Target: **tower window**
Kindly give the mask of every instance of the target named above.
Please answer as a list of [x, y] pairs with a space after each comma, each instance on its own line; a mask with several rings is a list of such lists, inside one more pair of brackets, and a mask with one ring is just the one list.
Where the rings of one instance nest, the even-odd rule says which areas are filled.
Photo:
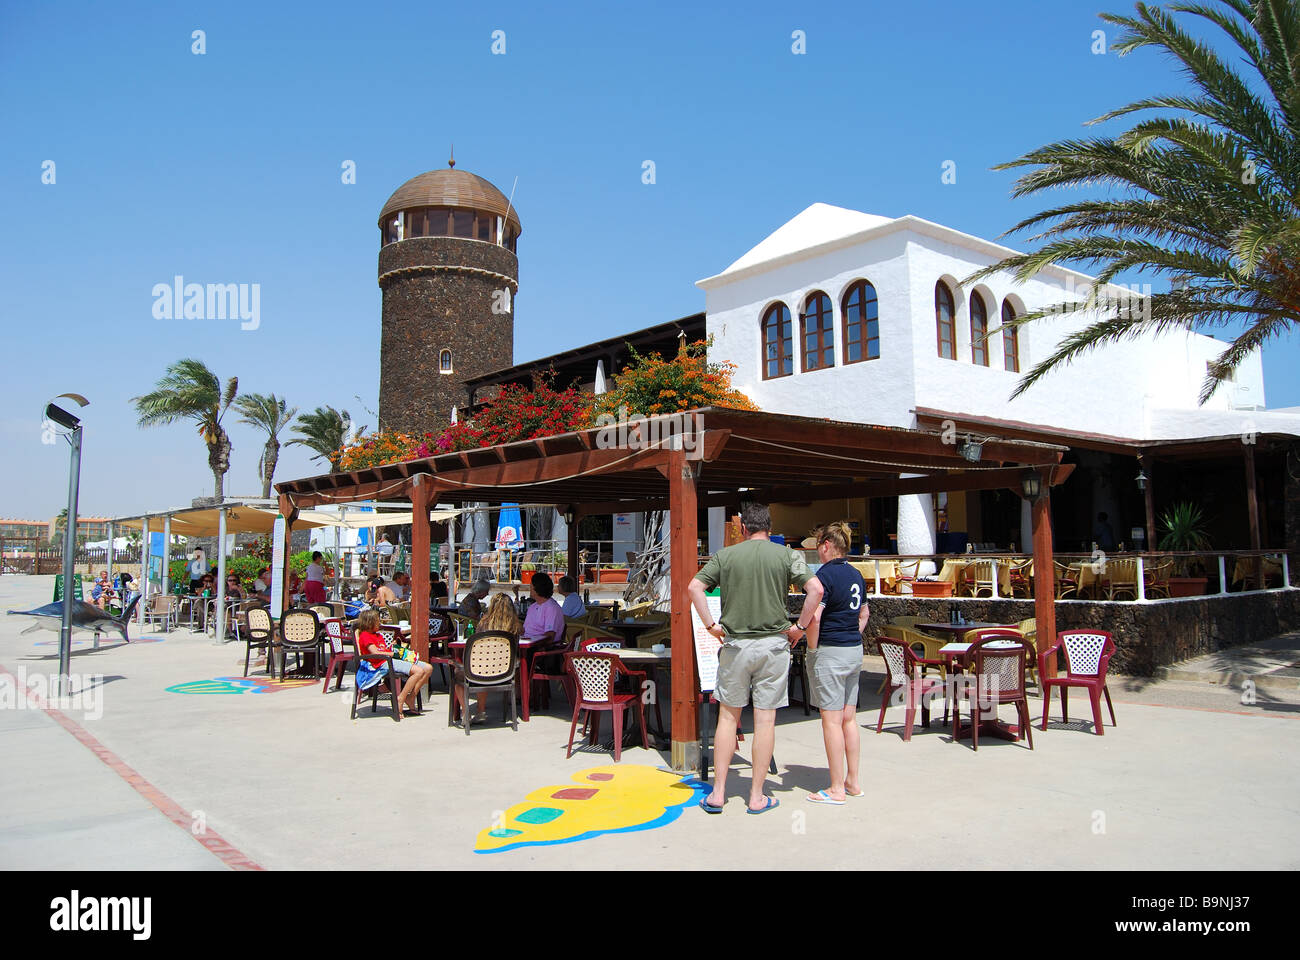
[[439, 372], [442, 374], [451, 374], [453, 371], [452, 355], [450, 350], [445, 349], [440, 352], [439, 363]]

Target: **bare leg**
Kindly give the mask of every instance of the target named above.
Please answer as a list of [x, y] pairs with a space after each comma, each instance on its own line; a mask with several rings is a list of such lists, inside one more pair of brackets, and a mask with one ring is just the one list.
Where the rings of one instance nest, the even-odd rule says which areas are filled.
[[752, 750], [750, 808], [755, 810], [762, 809], [768, 804], [762, 791], [774, 749], [776, 709], [761, 710], [754, 708], [755, 726]]
[[826, 792], [835, 800], [845, 800], [845, 741], [843, 725], [843, 711], [822, 709], [821, 714], [821, 723], [828, 763], [830, 786]]
[[844, 709], [841, 716], [844, 750], [847, 768], [847, 775], [844, 782], [845, 791], [855, 795], [862, 792], [860, 777], [860, 730], [856, 720], [857, 707], [855, 703], [849, 703]]
[[726, 784], [730, 765], [737, 747], [736, 733], [742, 709], [719, 704], [719, 716], [715, 732], [714, 747], [714, 783], [712, 791], [706, 801], [712, 806], [722, 806], [725, 800]]

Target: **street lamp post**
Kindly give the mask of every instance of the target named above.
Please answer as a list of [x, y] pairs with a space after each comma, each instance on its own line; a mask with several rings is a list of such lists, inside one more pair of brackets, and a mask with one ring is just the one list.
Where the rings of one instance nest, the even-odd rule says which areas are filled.
[[83, 432], [79, 417], [59, 406], [55, 401], [64, 398], [71, 399], [81, 407], [87, 406], [89, 401], [77, 394], [63, 394], [49, 402], [45, 408], [45, 420], [57, 426], [68, 441], [71, 449], [70, 458], [67, 512], [64, 534], [63, 555], [63, 603], [59, 657], [58, 696], [62, 698], [70, 695], [69, 685], [72, 620], [74, 597], [73, 583], [79, 487], [79, 477]]

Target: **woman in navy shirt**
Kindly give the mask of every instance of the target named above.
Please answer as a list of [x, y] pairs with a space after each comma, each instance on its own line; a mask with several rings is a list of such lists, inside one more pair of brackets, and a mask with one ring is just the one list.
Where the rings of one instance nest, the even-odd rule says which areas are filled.
[[847, 796], [864, 797], [859, 774], [860, 739], [856, 716], [859, 680], [863, 656], [862, 633], [870, 617], [865, 597], [865, 583], [860, 573], [845, 561], [851, 535], [847, 522], [838, 522], [819, 527], [813, 534], [822, 566], [805, 586], [806, 600], [797, 625], [807, 631], [807, 672], [812, 682], [811, 701], [821, 712], [822, 729], [828, 759], [831, 786], [807, 797], [810, 802], [841, 805]]

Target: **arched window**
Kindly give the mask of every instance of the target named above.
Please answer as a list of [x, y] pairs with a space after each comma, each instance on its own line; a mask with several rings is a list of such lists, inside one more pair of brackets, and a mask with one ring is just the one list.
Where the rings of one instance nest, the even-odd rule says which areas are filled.
[[1015, 309], [1009, 300], [1004, 300], [1002, 308], [1002, 335], [1004, 351], [1004, 363], [1006, 371], [1019, 372], [1018, 330], [1010, 325], [1016, 318]]
[[971, 296], [970, 311], [970, 320], [972, 355], [972, 362], [977, 365], [989, 366], [989, 362], [987, 342], [988, 336], [988, 322], [987, 311], [982, 296], [977, 292], [973, 292]]
[[805, 302], [804, 312], [801, 316], [802, 352], [802, 368], [805, 372], [834, 366], [833, 317], [831, 301], [825, 293], [818, 291], [810, 295]]
[[452, 355], [450, 350], [445, 349], [440, 352], [439, 361], [439, 372], [443, 374], [451, 374], [453, 371]]
[[955, 311], [952, 293], [942, 280], [936, 283], [935, 294], [935, 305], [939, 356], [948, 359], [956, 359], [955, 340]]
[[764, 379], [771, 379], [793, 374], [792, 327], [790, 311], [784, 303], [779, 302], [769, 307], [763, 318]]
[[878, 301], [874, 286], [865, 280], [857, 280], [848, 287], [842, 300], [844, 349], [844, 363], [849, 363], [879, 358], [880, 352], [878, 322]]

